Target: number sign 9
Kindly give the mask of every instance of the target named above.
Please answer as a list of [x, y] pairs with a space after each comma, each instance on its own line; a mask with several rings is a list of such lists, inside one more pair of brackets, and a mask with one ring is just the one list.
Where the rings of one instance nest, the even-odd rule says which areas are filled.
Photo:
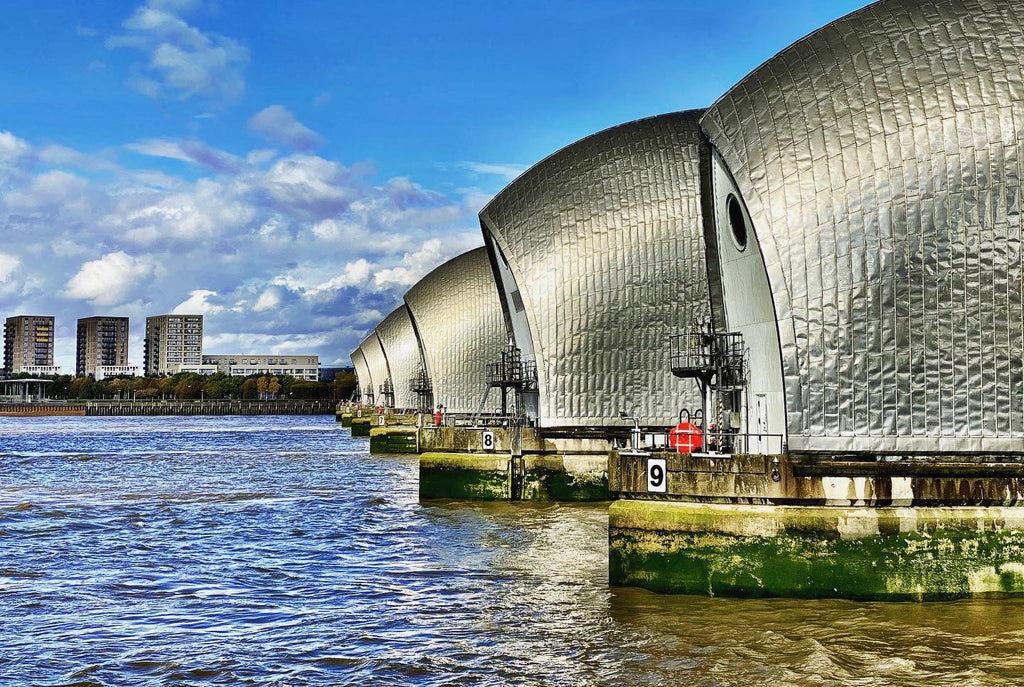
[[381, 415], [378, 415], [378, 425], [381, 426], [385, 426], [385, 417], [383, 414], [379, 414]]
[[482, 434], [482, 446], [484, 450], [494, 450], [496, 447], [495, 435], [494, 432], [488, 431], [484, 431]]
[[650, 458], [647, 462], [647, 492], [665, 493], [667, 490], [667, 460], [660, 458]]

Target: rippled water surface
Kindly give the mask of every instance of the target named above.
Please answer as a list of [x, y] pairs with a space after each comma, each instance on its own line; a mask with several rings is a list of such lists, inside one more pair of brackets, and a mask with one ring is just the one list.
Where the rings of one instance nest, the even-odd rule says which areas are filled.
[[366, 439], [354, 439], [330, 417], [0, 418], [0, 683], [14, 685], [372, 684], [731, 685], [995, 685], [1024, 683], [1024, 604], [1013, 602], [913, 604], [738, 600], [659, 596], [639, 590], [607, 587], [607, 506], [418, 502], [416, 457], [369, 456]]

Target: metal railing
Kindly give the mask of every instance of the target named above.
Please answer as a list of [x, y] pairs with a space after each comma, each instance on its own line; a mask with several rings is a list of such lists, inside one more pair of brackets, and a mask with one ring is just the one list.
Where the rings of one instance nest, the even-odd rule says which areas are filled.
[[505, 415], [498, 413], [455, 413], [443, 412], [442, 417], [442, 426], [451, 427], [533, 427], [536, 421], [524, 416]]
[[486, 364], [486, 377], [488, 385], [492, 387], [513, 388], [525, 392], [537, 390], [538, 378], [536, 361], [522, 360], [520, 349], [510, 346], [510, 348], [502, 352], [498, 362]]
[[[710, 434], [706, 437], [707, 443], [704, 450], [695, 452], [705, 455], [712, 454], [726, 456], [737, 454], [768, 455], [780, 455], [786, 453], [787, 449], [784, 434], [758, 434], [723, 432]], [[648, 450], [676, 450], [668, 444], [669, 430], [663, 432], [645, 432], [641, 448]]]
[[714, 387], [720, 389], [733, 389], [743, 387], [745, 380], [745, 352], [742, 334], [738, 332], [728, 332], [716, 333], [708, 331], [693, 331], [669, 337], [669, 356], [672, 373], [679, 377], [695, 377], [707, 383], [714, 378]]

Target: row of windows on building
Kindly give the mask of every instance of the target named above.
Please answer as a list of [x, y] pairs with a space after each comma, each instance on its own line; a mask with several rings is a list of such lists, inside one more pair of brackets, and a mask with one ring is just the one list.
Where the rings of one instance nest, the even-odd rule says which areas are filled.
[[[257, 374], [290, 375], [311, 381], [319, 381], [319, 356], [283, 357], [279, 355], [202, 355], [203, 315], [161, 315], [146, 318], [143, 373], [147, 376], [165, 376], [188, 371], [209, 374], [218, 372], [238, 376]], [[131, 365], [128, 360], [129, 318], [99, 316], [78, 319], [75, 374], [100, 379], [113, 376], [136, 376], [139, 372], [138, 365]], [[21, 315], [6, 318], [4, 330], [4, 374], [61, 375], [61, 368], [54, 364], [54, 344], [55, 318], [50, 316]]]

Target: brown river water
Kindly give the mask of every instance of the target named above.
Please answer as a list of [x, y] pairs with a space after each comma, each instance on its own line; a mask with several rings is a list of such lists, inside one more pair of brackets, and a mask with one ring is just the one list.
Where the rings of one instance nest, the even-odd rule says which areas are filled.
[[0, 428], [0, 685], [289, 685], [387, 684], [436, 685], [1024, 685], [1024, 602], [860, 603], [838, 601], [746, 600], [661, 595], [607, 584], [607, 505], [419, 502], [416, 457], [368, 455], [366, 439], [353, 439], [329, 417], [4, 418]]

